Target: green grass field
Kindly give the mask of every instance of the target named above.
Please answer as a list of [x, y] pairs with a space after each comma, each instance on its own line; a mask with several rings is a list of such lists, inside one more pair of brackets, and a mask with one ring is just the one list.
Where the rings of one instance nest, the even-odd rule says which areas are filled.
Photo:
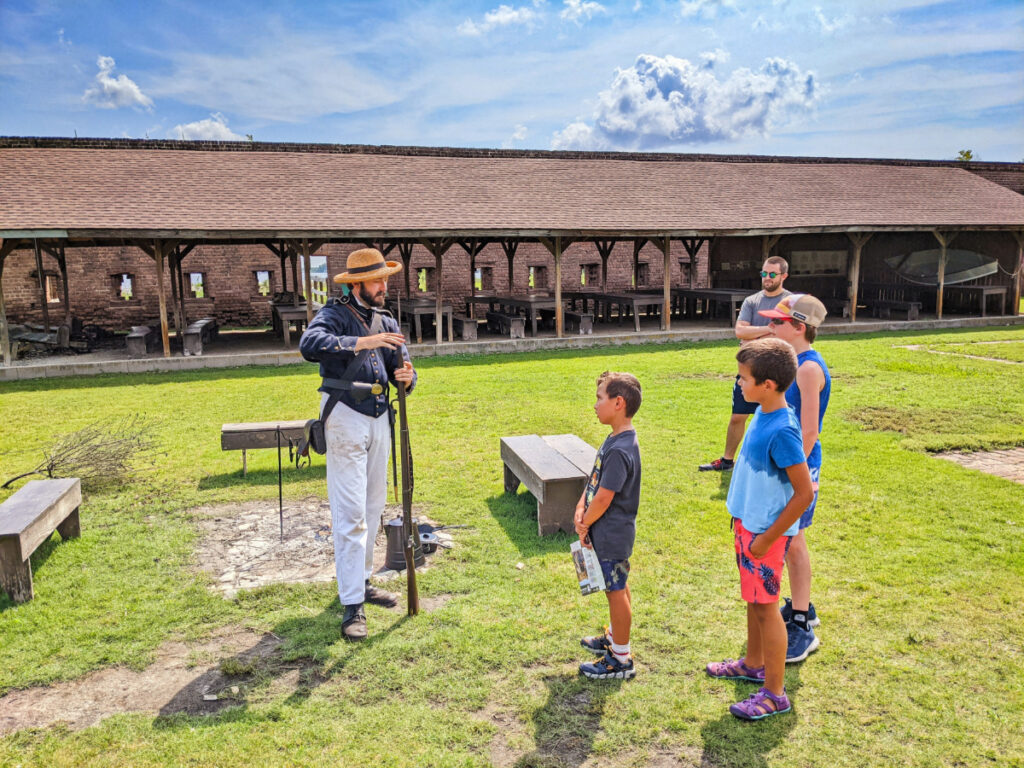
[[[833, 396], [822, 435], [825, 459], [816, 525], [809, 531], [822, 649], [786, 672], [795, 713], [754, 725], [735, 721], [726, 707], [754, 690], [753, 684], [717, 682], [704, 675], [705, 662], [743, 654], [744, 617], [724, 500], [727, 476], [696, 472], [697, 464], [720, 455], [729, 412], [735, 344], [685, 344], [420, 361], [420, 386], [409, 402], [418, 502], [435, 521], [472, 526], [459, 532], [457, 547], [419, 578], [423, 597], [451, 596], [442, 607], [414, 618], [368, 605], [371, 640], [355, 646], [340, 641], [337, 594], [332, 584], [268, 587], [223, 600], [191, 565], [198, 530], [190, 508], [223, 502], [277, 498], [274, 452], [251, 452], [249, 477], [241, 478], [239, 455], [219, 450], [220, 423], [305, 418], [315, 412], [317, 377], [314, 365], [32, 381], [0, 385], [0, 481], [33, 467], [53, 438], [101, 419], [139, 413], [153, 419], [161, 453], [126, 486], [85, 495], [81, 539], [44, 545], [33, 558], [36, 598], [17, 607], [0, 595], [0, 693], [80, 678], [90, 671], [117, 665], [143, 669], [167, 640], [197, 641], [223, 627], [240, 626], [282, 637], [283, 661], [315, 669], [296, 693], [275, 697], [273, 672], [246, 685], [238, 706], [209, 717], [118, 714], [79, 732], [59, 725], [0, 736], [0, 765], [66, 765], [631, 766], [1024, 766], [1024, 486], [932, 458], [929, 451], [1024, 446], [1024, 367], [926, 350], [963, 352], [1024, 345], [1024, 328], [825, 337], [817, 345], [834, 372]], [[578, 678], [579, 636], [599, 630], [607, 616], [603, 597], [578, 595], [565, 534], [538, 539], [530, 495], [503, 496], [498, 438], [510, 434], [575, 432], [596, 447], [606, 434], [593, 415], [594, 379], [604, 369], [632, 371], [643, 383], [645, 401], [635, 421], [644, 457], [643, 497], [632, 576], [636, 680], [606, 685]], [[285, 472], [285, 500], [325, 494], [323, 459], [315, 467]]]

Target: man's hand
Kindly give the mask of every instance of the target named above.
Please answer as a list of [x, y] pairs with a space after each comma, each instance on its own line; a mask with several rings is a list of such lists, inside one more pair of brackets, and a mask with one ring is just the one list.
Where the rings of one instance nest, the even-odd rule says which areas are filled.
[[[412, 363], [408, 361], [405, 361], [402, 368], [396, 369], [394, 372], [394, 377], [396, 381], [404, 382], [407, 390], [411, 386], [414, 376], [414, 369]], [[398, 334], [390, 334], [394, 336]]]
[[356, 352], [384, 347], [391, 349], [398, 349], [405, 341], [404, 337], [401, 333], [385, 332], [367, 336], [360, 336], [357, 341], [355, 347]]
[[581, 526], [576, 529], [579, 535], [581, 546], [589, 549], [593, 549], [589, 536], [589, 527]]

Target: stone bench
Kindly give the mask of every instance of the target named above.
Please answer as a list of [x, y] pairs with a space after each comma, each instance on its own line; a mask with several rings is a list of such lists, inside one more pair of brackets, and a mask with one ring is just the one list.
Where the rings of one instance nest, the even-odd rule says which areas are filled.
[[893, 310], [906, 312], [908, 321], [914, 320], [918, 319], [923, 302], [891, 299], [874, 299], [865, 301], [870, 306], [873, 316], [885, 319], [889, 319]]
[[452, 318], [454, 332], [458, 334], [463, 341], [474, 341], [478, 339], [478, 321], [465, 315], [454, 314]]
[[34, 595], [30, 555], [57, 530], [63, 539], [76, 538], [80, 535], [79, 508], [81, 501], [80, 482], [78, 478], [31, 480], [0, 505], [0, 586], [16, 604], [32, 600]]
[[290, 441], [295, 444], [304, 437], [305, 420], [290, 421], [223, 424], [221, 434], [222, 451], [242, 450], [242, 470], [243, 478], [247, 473], [247, 450], [277, 448], [277, 427], [281, 429], [281, 445], [286, 448]]
[[515, 493], [521, 482], [536, 499], [539, 536], [563, 530], [572, 533], [574, 529], [573, 518], [575, 507], [586, 486], [596, 455], [597, 450], [573, 434], [544, 436], [532, 435], [504, 437], [500, 441], [500, 453], [504, 468], [504, 488], [506, 493]]
[[207, 317], [193, 322], [186, 328], [183, 338], [183, 352], [184, 356], [202, 355], [204, 344], [208, 344], [217, 338], [218, 328], [216, 321], [212, 318]]
[[489, 332], [496, 333], [500, 335], [509, 335], [510, 339], [525, 338], [525, 318], [513, 315], [507, 315], [503, 313], [488, 311], [486, 315], [487, 327]]
[[[592, 334], [594, 315], [591, 313], [584, 313], [567, 310], [563, 312], [563, 321], [565, 329], [569, 331], [576, 331], [581, 335]], [[555, 311], [552, 309], [541, 309], [540, 313], [546, 324], [553, 328], [555, 323]]]

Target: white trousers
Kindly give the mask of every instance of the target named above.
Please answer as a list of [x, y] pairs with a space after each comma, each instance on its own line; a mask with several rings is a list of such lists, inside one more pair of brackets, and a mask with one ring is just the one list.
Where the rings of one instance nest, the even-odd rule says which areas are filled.
[[[339, 598], [342, 606], [364, 602], [365, 581], [372, 574], [374, 542], [379, 528], [387, 492], [387, 468], [390, 451], [390, 427], [387, 413], [376, 418], [358, 413], [342, 403], [337, 403], [329, 416], [325, 429], [327, 448], [327, 476], [328, 498], [331, 510], [333, 539]], [[324, 393], [322, 403], [329, 397]]]

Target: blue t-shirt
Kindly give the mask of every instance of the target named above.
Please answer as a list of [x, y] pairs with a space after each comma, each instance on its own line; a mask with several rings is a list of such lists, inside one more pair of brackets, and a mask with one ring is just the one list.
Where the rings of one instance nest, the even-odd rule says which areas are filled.
[[[795, 492], [784, 468], [805, 462], [798, 418], [789, 406], [765, 414], [759, 405], [745, 436], [733, 471], [727, 498], [727, 508], [732, 516], [741, 520], [744, 528], [753, 533], [763, 533], [774, 523]], [[799, 517], [784, 534], [789, 536], [796, 535], [799, 530]]]
[[614, 496], [605, 513], [590, 527], [590, 539], [600, 560], [625, 560], [631, 556], [635, 539], [636, 523], [640, 497], [641, 465], [637, 436], [635, 430], [627, 430], [617, 435], [608, 435], [598, 452], [585, 493], [585, 507], [588, 508], [599, 488], [605, 488], [613, 492]]
[[[819, 393], [818, 430], [821, 434], [823, 420], [829, 401], [831, 385], [831, 379], [829, 370], [822, 357], [817, 351], [811, 349], [798, 354], [798, 366], [807, 361], [812, 361], [819, 365], [824, 375], [825, 383], [823, 388]], [[801, 395], [795, 379], [785, 393], [786, 400], [793, 407], [799, 423], [801, 416]], [[820, 468], [822, 464], [822, 451], [819, 437], [807, 458], [808, 468]]]

